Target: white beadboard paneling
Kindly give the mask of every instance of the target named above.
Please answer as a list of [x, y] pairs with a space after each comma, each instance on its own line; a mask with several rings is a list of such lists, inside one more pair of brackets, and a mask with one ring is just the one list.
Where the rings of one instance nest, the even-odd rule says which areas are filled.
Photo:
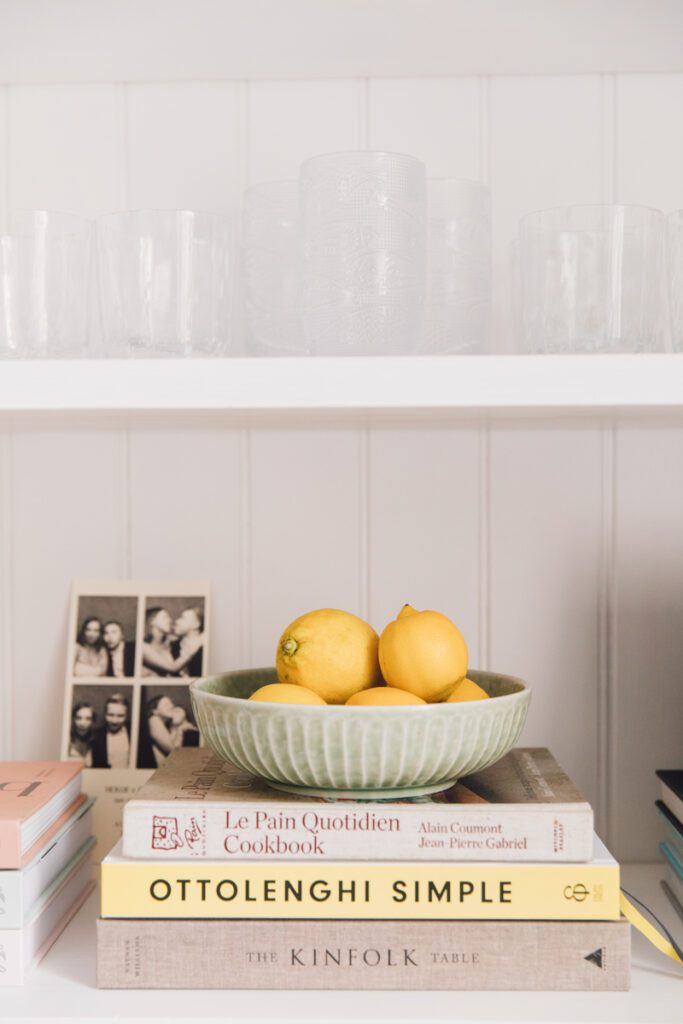
[[0, 435], [0, 760], [12, 759], [13, 737], [13, 709], [15, 700], [13, 682], [14, 625], [12, 593], [12, 525], [11, 512], [12, 494], [11, 453], [12, 437], [9, 430], [1, 430]]
[[312, 155], [340, 150], [355, 150], [364, 147], [362, 117], [365, 83], [356, 80], [287, 82], [283, 81], [255, 82], [249, 85], [248, 122], [249, 147], [248, 151], [249, 183], [272, 180], [297, 178], [301, 162]]
[[211, 642], [208, 667], [210, 671], [241, 667], [241, 603], [240, 548], [241, 510], [239, 434], [235, 431], [191, 428], [186, 430], [168, 429], [134, 430], [130, 435], [130, 574], [135, 577], [210, 579], [212, 599]]
[[601, 540], [601, 445], [599, 428], [573, 428], [547, 422], [534, 427], [492, 427], [490, 456], [491, 580], [491, 668], [526, 678], [534, 691], [522, 743], [549, 747], [589, 800], [595, 804], [598, 791], [597, 769], [599, 666], [599, 620]]
[[483, 519], [479, 506], [479, 439], [477, 430], [466, 427], [372, 429], [370, 440], [369, 495], [370, 618], [379, 631], [396, 616], [405, 603], [442, 612], [452, 618], [466, 638], [472, 667], [481, 667], [479, 644], [479, 537]]
[[463, 77], [446, 79], [410, 79], [372, 80], [369, 84], [369, 148], [408, 153], [424, 161], [430, 177], [457, 177], [480, 180], [486, 176], [481, 157], [482, 149], [481, 85], [479, 79]]
[[281, 429], [253, 430], [250, 441], [251, 505], [250, 556], [250, 612], [251, 628], [249, 656], [251, 665], [273, 665], [276, 645], [284, 628], [297, 616], [319, 607], [335, 607], [362, 615], [361, 593], [366, 569], [361, 563], [360, 522], [366, 511], [360, 499], [360, 465], [364, 435], [354, 430], [325, 427], [311, 430], [286, 427]]
[[491, 89], [491, 175], [494, 249], [493, 256], [494, 294], [493, 327], [494, 350], [507, 351], [512, 349], [511, 315], [511, 242], [516, 235], [519, 219], [525, 213], [558, 205], [600, 202], [602, 185], [601, 104], [600, 77], [587, 75], [575, 76], [502, 77], [493, 79]]
[[243, 179], [242, 137], [243, 133], [239, 84], [232, 82], [131, 85], [126, 89], [127, 153], [127, 204], [129, 208], [218, 210], [234, 210], [240, 202]]
[[683, 207], [683, 133], [680, 129], [681, 110], [683, 110], [683, 74], [673, 75], [642, 75], [620, 76], [616, 84], [616, 202], [642, 204], [661, 208], [666, 212]]
[[12, 492], [11, 509], [13, 548], [12, 594], [14, 689], [14, 756], [22, 759], [59, 757], [66, 666], [67, 618], [72, 579], [79, 577], [122, 577], [125, 568], [124, 447], [120, 432], [94, 430], [42, 431], [14, 433], [12, 444]]
[[617, 435], [616, 478], [617, 515], [615, 556], [616, 609], [615, 664], [612, 715], [615, 737], [612, 781], [615, 852], [622, 860], [651, 861], [658, 859], [657, 842], [662, 838], [660, 820], [653, 803], [660, 793], [655, 769], [681, 767], [683, 751], [683, 492], [683, 430], [679, 428], [628, 426], [620, 428]]
[[109, 85], [61, 85], [12, 87], [9, 91], [9, 191], [12, 208], [46, 208], [93, 217], [120, 207], [122, 202], [123, 166], [121, 86]]

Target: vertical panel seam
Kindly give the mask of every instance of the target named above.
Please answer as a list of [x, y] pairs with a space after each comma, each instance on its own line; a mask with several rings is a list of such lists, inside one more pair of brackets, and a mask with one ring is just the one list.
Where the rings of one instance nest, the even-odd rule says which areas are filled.
[[14, 584], [12, 490], [13, 433], [9, 429], [0, 436], [0, 499], [2, 503], [0, 510], [0, 521], [2, 528], [2, 550], [0, 554], [0, 564], [2, 568], [0, 603], [2, 610], [2, 649], [0, 661], [0, 703], [2, 711], [0, 718], [0, 759], [11, 760], [13, 756], [14, 692], [14, 677], [15, 673], [13, 599]]
[[120, 184], [123, 209], [128, 210], [130, 206], [131, 184], [129, 107], [129, 84], [125, 82], [121, 84], [121, 121], [122, 143], [121, 185]]
[[371, 149], [370, 110], [370, 105], [371, 101], [370, 92], [370, 79], [366, 77], [359, 80], [359, 116], [358, 135], [361, 149]]
[[11, 165], [10, 152], [10, 89], [9, 85], [4, 85], [3, 91], [5, 102], [4, 147], [5, 165], [4, 199], [5, 205], [5, 220], [8, 225], [11, 206], [10, 169]]
[[490, 186], [491, 178], [491, 138], [492, 126], [491, 103], [491, 76], [480, 76], [479, 81], [479, 104], [478, 127], [478, 166], [479, 180]]
[[597, 710], [597, 761], [598, 791], [597, 826], [609, 846], [615, 842], [614, 815], [615, 806], [616, 730], [616, 539], [617, 519], [616, 466], [616, 426], [612, 421], [601, 426], [600, 438], [601, 450], [601, 550], [599, 617], [599, 652]]
[[240, 551], [239, 567], [240, 615], [240, 667], [252, 666], [251, 608], [252, 595], [251, 576], [251, 546], [252, 542], [251, 529], [251, 466], [252, 444], [251, 431], [248, 424], [240, 431], [239, 452], [239, 506], [240, 510], [239, 521]]
[[128, 579], [133, 578], [133, 509], [132, 486], [132, 435], [130, 426], [126, 426], [123, 436], [124, 476], [125, 497], [124, 502], [124, 529], [125, 547], [124, 551], [125, 573]]
[[371, 492], [370, 461], [370, 429], [367, 423], [357, 432], [358, 448], [358, 510], [359, 514], [358, 533], [358, 604], [360, 617], [368, 621], [370, 614], [371, 601], [370, 562], [369, 550], [370, 540]]
[[489, 423], [484, 423], [478, 429], [479, 451], [479, 459], [478, 502], [479, 506], [478, 527], [479, 598], [478, 619], [478, 639], [480, 664], [483, 669], [489, 670], [491, 645], [491, 579], [490, 556], [491, 549], [490, 538], [490, 449], [491, 435]]
[[616, 133], [616, 77], [612, 74], [602, 74], [600, 78], [601, 104], [601, 116], [600, 120], [601, 134], [601, 173], [600, 188], [601, 202], [606, 203], [615, 202], [617, 183], [617, 174], [616, 167], [617, 159], [616, 148], [617, 144]]

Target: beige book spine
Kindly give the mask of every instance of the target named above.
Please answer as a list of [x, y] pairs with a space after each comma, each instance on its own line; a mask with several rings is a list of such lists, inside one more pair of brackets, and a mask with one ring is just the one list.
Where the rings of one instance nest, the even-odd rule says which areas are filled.
[[549, 922], [543, 921], [509, 922], [393, 922], [389, 921], [151, 920], [99, 919], [97, 937], [97, 983], [99, 988], [158, 989], [275, 989], [549, 990], [616, 991], [630, 988], [630, 927], [626, 921]]

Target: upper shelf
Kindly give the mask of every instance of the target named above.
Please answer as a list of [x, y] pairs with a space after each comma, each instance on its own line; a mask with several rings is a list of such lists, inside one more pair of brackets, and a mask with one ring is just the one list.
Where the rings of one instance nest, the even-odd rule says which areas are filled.
[[0, 363], [0, 413], [147, 412], [238, 412], [261, 411], [302, 412], [389, 412], [525, 414], [538, 413], [683, 412], [683, 354], [603, 356], [484, 356], [249, 359], [245, 358], [164, 360], [21, 361]]

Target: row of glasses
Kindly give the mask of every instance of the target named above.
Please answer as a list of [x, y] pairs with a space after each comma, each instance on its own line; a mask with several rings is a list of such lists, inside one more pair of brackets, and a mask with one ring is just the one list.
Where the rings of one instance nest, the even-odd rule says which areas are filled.
[[[485, 351], [490, 308], [490, 197], [485, 186], [459, 181], [423, 179], [418, 160], [398, 171], [387, 154], [356, 154], [341, 174], [338, 157], [316, 158], [303, 167], [301, 182], [271, 183], [249, 189], [245, 199], [244, 278], [250, 352], [260, 355], [438, 353]], [[232, 219], [214, 213], [141, 211], [109, 215], [98, 220], [96, 229], [104, 350], [89, 349], [88, 308], [91, 226], [77, 217], [41, 211], [15, 213], [0, 237], [0, 354], [7, 356], [39, 357], [157, 355], [225, 355], [232, 350], [236, 238]], [[519, 347], [530, 352], [648, 351], [660, 347], [665, 218], [657, 209], [613, 205], [573, 207], [537, 212], [523, 218], [516, 243], [515, 297], [521, 336]], [[668, 217], [668, 259], [673, 347], [683, 352], [683, 210]]]
[[475, 352], [486, 351], [491, 307], [491, 240], [490, 191], [484, 184], [453, 179], [427, 179], [424, 165], [414, 157], [384, 152], [361, 151], [317, 156], [303, 163], [298, 180], [265, 183], [248, 188], [245, 199], [244, 256], [246, 305], [249, 347], [256, 354], [303, 354], [346, 355]]

